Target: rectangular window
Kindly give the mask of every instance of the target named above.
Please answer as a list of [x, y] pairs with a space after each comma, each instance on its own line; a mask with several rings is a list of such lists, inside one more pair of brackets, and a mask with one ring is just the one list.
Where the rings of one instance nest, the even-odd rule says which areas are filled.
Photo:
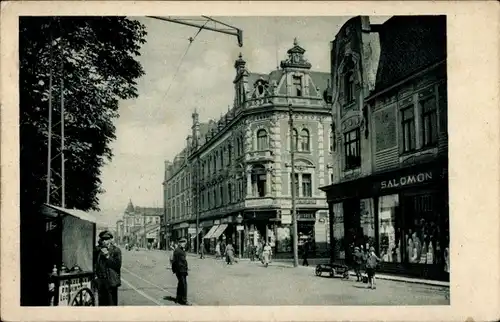
[[220, 200], [219, 205], [221, 205], [221, 207], [224, 203], [224, 197], [223, 186], [220, 186], [219, 190], [220, 188], [219, 196], [220, 194]]
[[291, 189], [293, 189], [295, 185], [295, 196], [298, 197], [299, 195], [299, 176], [296, 172], [295, 174], [295, 182], [293, 182], [291, 173], [290, 176], [290, 185]]
[[403, 152], [408, 152], [412, 151], [416, 149], [415, 121], [414, 109], [413, 105], [401, 110], [401, 115], [402, 121], [401, 120], [402, 127], [403, 147]]
[[348, 132], [344, 134], [344, 139], [345, 161], [345, 167], [347, 170], [356, 168], [360, 167], [361, 163], [360, 146], [360, 129], [358, 128]]
[[293, 87], [295, 91], [295, 96], [301, 97], [302, 95], [302, 77], [298, 76], [293, 76], [292, 80], [293, 82]]
[[419, 102], [421, 114], [422, 130], [422, 143], [424, 147], [432, 146], [437, 143], [438, 136], [437, 135], [437, 110], [436, 99], [432, 96]]
[[311, 174], [302, 174], [302, 186], [303, 196], [306, 197], [312, 197], [312, 189]]

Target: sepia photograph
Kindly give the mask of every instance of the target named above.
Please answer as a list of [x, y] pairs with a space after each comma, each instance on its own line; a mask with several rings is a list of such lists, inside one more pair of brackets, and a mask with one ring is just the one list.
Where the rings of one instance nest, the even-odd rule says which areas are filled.
[[20, 16], [19, 21], [20, 281], [20, 306], [183, 306], [382, 305], [449, 305], [451, 264], [448, 183], [447, 15], [352, 16]]

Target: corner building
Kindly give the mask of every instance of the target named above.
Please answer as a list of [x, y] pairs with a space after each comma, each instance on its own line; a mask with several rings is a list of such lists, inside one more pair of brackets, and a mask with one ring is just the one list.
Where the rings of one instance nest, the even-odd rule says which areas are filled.
[[394, 16], [381, 25], [371, 25], [368, 17], [355, 17], [348, 21], [338, 33], [332, 47], [333, 113], [334, 158], [335, 170], [333, 184], [322, 188], [327, 196], [333, 241], [331, 257], [336, 261], [351, 262], [354, 246], [373, 246], [382, 259], [380, 271], [434, 279], [449, 280], [448, 140], [447, 129], [446, 25], [446, 16]]
[[[286, 60], [282, 61], [279, 69], [263, 74], [249, 72], [241, 54], [235, 62], [234, 97], [233, 106], [218, 120], [201, 123], [197, 111], [192, 114], [192, 134], [187, 138], [186, 149], [171, 163], [167, 163], [164, 184], [166, 215], [166, 222], [174, 239], [183, 236], [189, 236], [194, 247], [197, 214], [200, 222], [200, 240], [204, 240], [205, 251], [213, 252], [217, 240], [225, 240], [234, 244], [238, 254], [241, 243], [242, 256], [248, 256], [249, 245], [255, 245], [260, 240], [269, 240], [277, 257], [292, 257], [291, 220], [291, 143], [295, 146], [296, 187], [299, 241], [300, 246], [308, 238], [315, 244], [315, 257], [327, 257], [328, 231], [327, 205], [324, 195], [318, 188], [327, 184], [333, 173], [330, 144], [331, 112], [324, 99], [324, 93], [329, 83], [330, 73], [311, 71], [311, 65], [304, 56], [305, 50], [295, 40]], [[294, 125], [293, 135], [290, 139], [289, 105], [292, 106]], [[236, 229], [239, 214], [242, 218], [243, 231], [239, 233]]]

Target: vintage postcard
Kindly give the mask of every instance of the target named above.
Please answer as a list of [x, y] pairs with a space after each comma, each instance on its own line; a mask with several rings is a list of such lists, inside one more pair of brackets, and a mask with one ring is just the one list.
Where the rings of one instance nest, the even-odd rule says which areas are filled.
[[7, 320], [303, 320], [491, 320], [500, 317], [498, 182], [499, 7], [496, 3], [286, 2], [15, 2], [2, 3], [2, 316]]

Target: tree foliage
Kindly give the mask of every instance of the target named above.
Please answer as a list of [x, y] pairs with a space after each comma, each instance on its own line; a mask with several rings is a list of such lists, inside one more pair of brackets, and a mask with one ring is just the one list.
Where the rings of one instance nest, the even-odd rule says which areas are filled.
[[59, 204], [61, 197], [57, 188], [60, 184], [60, 157], [60, 121], [61, 91], [64, 99], [65, 143], [65, 167], [66, 207], [84, 210], [98, 210], [99, 194], [103, 192], [100, 179], [101, 167], [114, 156], [109, 146], [115, 138], [115, 127], [112, 121], [118, 117], [118, 101], [137, 97], [136, 80], [144, 74], [143, 68], [135, 58], [140, 55], [141, 45], [145, 43], [145, 26], [136, 21], [121, 17], [21, 17], [19, 35], [20, 81], [20, 131], [21, 213], [23, 206], [36, 206], [46, 201], [46, 191], [48, 136], [49, 84], [52, 69], [52, 115], [53, 119], [52, 144], [53, 167], [55, 171], [52, 175], [51, 188], [53, 192], [50, 203]]

